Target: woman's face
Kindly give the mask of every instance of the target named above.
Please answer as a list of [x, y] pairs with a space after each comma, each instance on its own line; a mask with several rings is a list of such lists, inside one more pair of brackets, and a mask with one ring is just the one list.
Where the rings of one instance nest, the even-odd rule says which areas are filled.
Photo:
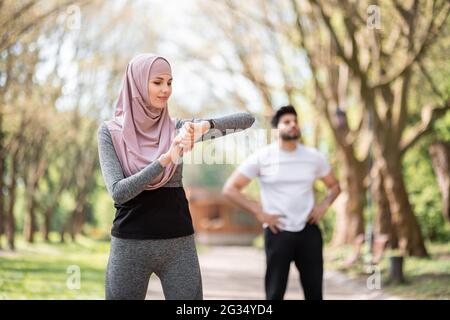
[[162, 109], [166, 107], [168, 100], [171, 95], [172, 91], [172, 79], [171, 75], [167, 74], [158, 74], [150, 79], [148, 88], [149, 92], [150, 105], [154, 107]]

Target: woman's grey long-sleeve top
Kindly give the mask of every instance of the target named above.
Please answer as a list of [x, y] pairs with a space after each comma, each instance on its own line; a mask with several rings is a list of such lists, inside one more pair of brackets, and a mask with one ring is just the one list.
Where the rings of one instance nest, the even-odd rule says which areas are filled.
[[[119, 160], [115, 151], [111, 136], [106, 124], [102, 123], [98, 130], [98, 138], [99, 158], [102, 173], [106, 187], [113, 199], [115, 203], [120, 204], [124, 203], [132, 199], [142, 192], [147, 184], [159, 175], [165, 169], [158, 160], [152, 162], [140, 171], [128, 177], [125, 177]], [[236, 131], [249, 128], [254, 123], [255, 119], [250, 113], [237, 113], [230, 115], [212, 119], [215, 128], [205, 133], [201, 139], [202, 141]], [[182, 187], [182, 163], [177, 166], [174, 176], [163, 187]], [[206, 119], [185, 119], [176, 121], [176, 129], [180, 129], [185, 122], [199, 122]], [[219, 130], [220, 132], [214, 130]]]

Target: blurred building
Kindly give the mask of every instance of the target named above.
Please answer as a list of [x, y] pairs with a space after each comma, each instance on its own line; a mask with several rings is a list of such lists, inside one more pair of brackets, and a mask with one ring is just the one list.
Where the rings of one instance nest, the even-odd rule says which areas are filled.
[[251, 213], [245, 211], [234, 205], [222, 195], [218, 192], [211, 191], [205, 188], [192, 187], [185, 188], [196, 234], [196, 238], [199, 243], [218, 245], [251, 245], [253, 241], [262, 231], [262, 226]]

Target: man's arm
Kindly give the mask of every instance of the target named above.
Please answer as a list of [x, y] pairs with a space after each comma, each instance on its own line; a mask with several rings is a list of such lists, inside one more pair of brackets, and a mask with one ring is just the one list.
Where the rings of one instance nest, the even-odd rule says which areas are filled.
[[314, 207], [308, 219], [308, 223], [317, 224], [323, 217], [328, 209], [340, 193], [341, 191], [339, 183], [335, 176], [332, 170], [329, 174], [319, 179], [324, 182], [328, 190], [328, 194], [326, 198], [319, 204]]
[[252, 180], [237, 171], [234, 171], [232, 175], [229, 177], [224, 186], [222, 192], [228, 199], [238, 206], [250, 212], [262, 223], [267, 223], [269, 227], [273, 233], [278, 233], [279, 220], [282, 215], [278, 215], [268, 214], [263, 211], [261, 207], [257, 202], [250, 200], [242, 194], [242, 191]]

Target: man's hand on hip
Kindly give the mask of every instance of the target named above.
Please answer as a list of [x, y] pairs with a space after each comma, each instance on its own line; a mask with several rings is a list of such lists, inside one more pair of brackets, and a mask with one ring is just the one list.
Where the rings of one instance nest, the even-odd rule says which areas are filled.
[[282, 225], [280, 219], [284, 217], [285, 217], [285, 215], [279, 214], [270, 214], [263, 212], [259, 212], [256, 216], [259, 221], [264, 224], [267, 224], [270, 229], [274, 234], [278, 233], [281, 228], [282, 230]]
[[326, 212], [327, 209], [328, 208], [323, 205], [319, 205], [315, 207], [314, 207], [311, 212], [308, 218], [308, 223], [311, 224], [316, 224], [322, 219]]

